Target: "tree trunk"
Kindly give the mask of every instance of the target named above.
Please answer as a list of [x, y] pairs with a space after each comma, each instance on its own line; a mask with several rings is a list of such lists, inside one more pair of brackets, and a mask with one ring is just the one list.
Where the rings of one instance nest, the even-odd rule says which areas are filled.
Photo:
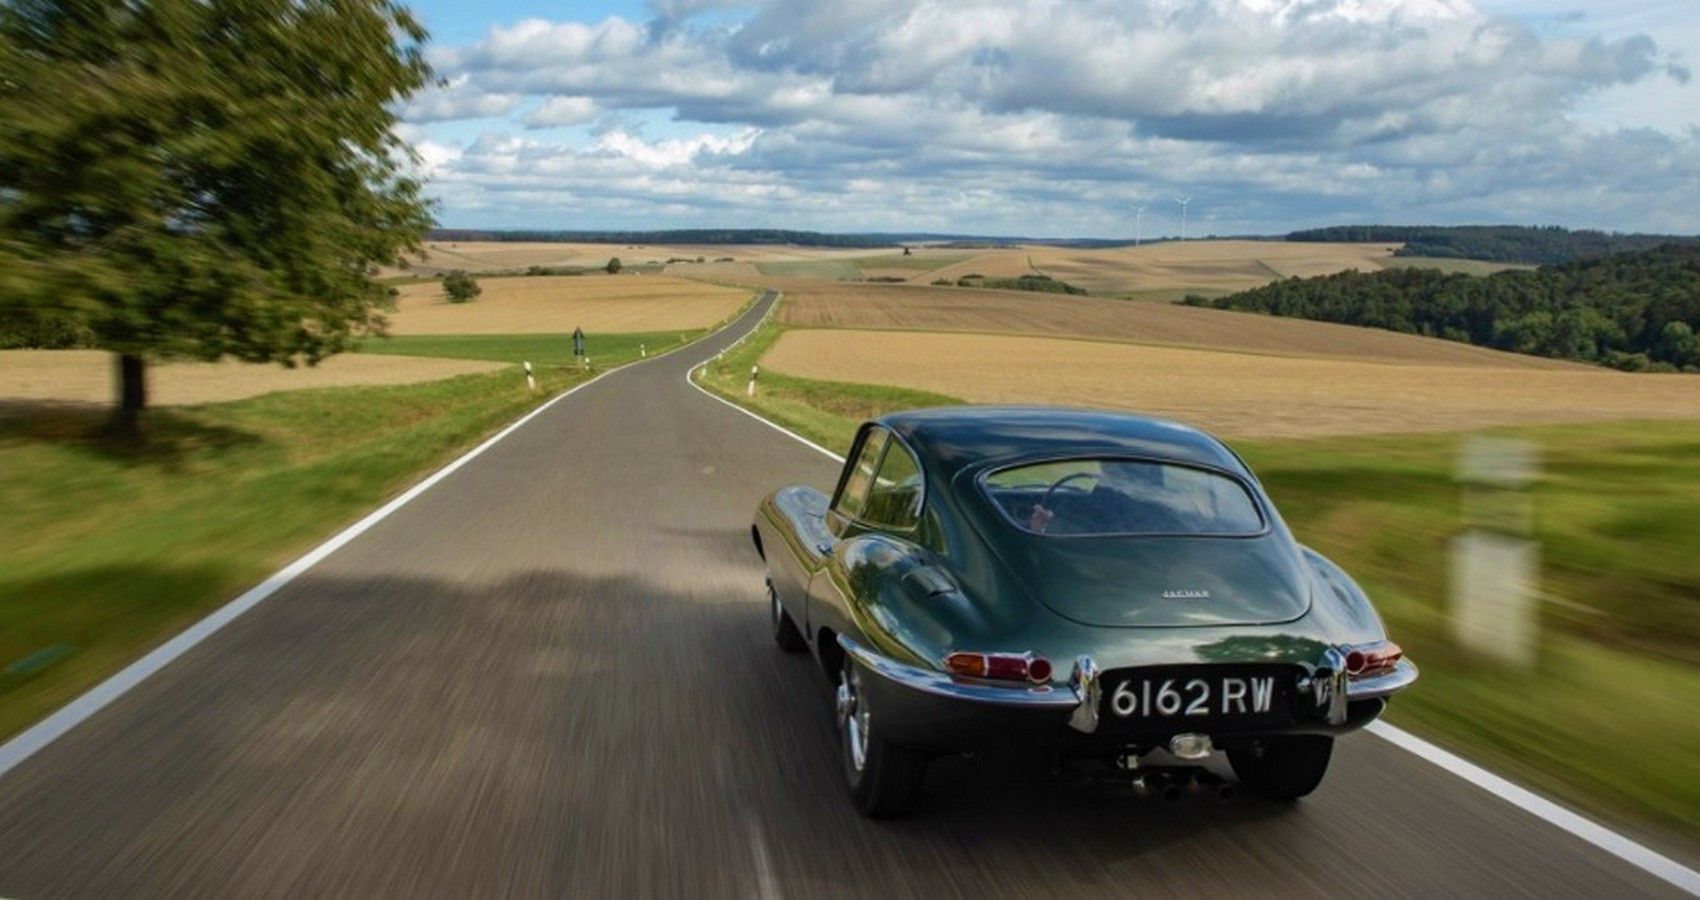
[[125, 430], [133, 431], [138, 427], [140, 414], [146, 405], [145, 361], [140, 355], [120, 354], [117, 358], [119, 389], [119, 403], [115, 418], [118, 425]]

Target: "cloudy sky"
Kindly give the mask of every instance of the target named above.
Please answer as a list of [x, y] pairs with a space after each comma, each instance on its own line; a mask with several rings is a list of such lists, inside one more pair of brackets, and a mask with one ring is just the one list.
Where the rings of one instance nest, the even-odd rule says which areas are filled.
[[627, 0], [623, 2], [414, 0], [414, 8], [434, 34], [430, 54], [446, 86], [416, 96], [404, 111], [404, 134], [421, 153], [445, 227], [558, 228], [778, 227], [835, 231], [921, 231], [1048, 236], [1128, 236], [1140, 204], [1147, 236], [1178, 231], [1177, 197], [1191, 196], [1190, 234], [1278, 233], [1300, 227], [1357, 222], [1438, 223], [1519, 222], [1644, 231], [1700, 232], [1700, 13], [1698, 0], [773, 0]]

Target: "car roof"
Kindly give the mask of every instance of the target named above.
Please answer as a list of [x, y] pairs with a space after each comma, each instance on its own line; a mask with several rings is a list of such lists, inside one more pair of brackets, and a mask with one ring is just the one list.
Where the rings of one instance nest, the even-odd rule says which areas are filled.
[[1210, 466], [1242, 474], [1249, 474], [1238, 458], [1216, 439], [1196, 428], [1172, 421], [1134, 414], [1048, 406], [981, 406], [967, 405], [895, 412], [875, 420], [895, 432], [923, 458], [950, 476], [962, 469], [981, 462], [1095, 454], [1135, 456]]

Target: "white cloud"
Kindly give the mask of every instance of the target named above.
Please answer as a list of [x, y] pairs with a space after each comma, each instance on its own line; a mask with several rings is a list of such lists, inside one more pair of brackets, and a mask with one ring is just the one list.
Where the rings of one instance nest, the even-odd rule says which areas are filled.
[[548, 99], [540, 106], [525, 116], [524, 121], [528, 127], [537, 128], [578, 125], [593, 121], [598, 115], [600, 110], [595, 100], [581, 96], [556, 96]]
[[[494, 29], [473, 45], [436, 50], [432, 58], [451, 83], [408, 106], [409, 122], [501, 115], [530, 129], [601, 121], [597, 135], [558, 143], [485, 136], [452, 155], [449, 139], [433, 133], [433, 171], [444, 195], [444, 221], [465, 225], [493, 192], [507, 199], [571, 195], [578, 214], [610, 218], [672, 215], [675, 224], [778, 222], [839, 230], [876, 226], [1093, 234], [1122, 233], [1127, 206], [1139, 197], [1194, 193], [1203, 219], [1230, 231], [1277, 230], [1350, 216], [1403, 220], [1513, 219], [1636, 228], [1649, 218], [1700, 230], [1700, 152], [1691, 111], [1664, 113], [1634, 100], [1679, 82], [1681, 59], [1639, 28], [1552, 27], [1491, 15], [1465, 0], [775, 0], [655, 0], [656, 21], [524, 22]], [[733, 24], [701, 25], [696, 13], [747, 6]], [[550, 225], [551, 204], [509, 212], [544, 217], [526, 224]], [[630, 112], [667, 134], [651, 137], [625, 119]], [[1618, 124], [1591, 111], [1612, 97]]]

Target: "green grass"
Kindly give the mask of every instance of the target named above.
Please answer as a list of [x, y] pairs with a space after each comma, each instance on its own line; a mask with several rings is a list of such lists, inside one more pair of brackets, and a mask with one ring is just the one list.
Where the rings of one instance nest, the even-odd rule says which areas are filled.
[[[100, 412], [34, 407], [7, 408], [0, 423], [0, 495], [8, 499], [0, 524], [0, 738], [18, 731], [385, 500], [553, 393], [596, 374], [572, 368], [542, 367], [539, 393], [529, 393], [517, 368], [412, 385], [286, 391], [229, 403], [150, 410], [144, 444], [114, 443], [102, 430]], [[422, 341], [442, 355], [511, 359], [525, 339], [398, 339], [389, 348]], [[636, 358], [637, 336], [592, 336], [595, 367], [600, 370]]]
[[[1516, 780], [1605, 816], [1695, 835], [1700, 831], [1700, 648], [1700, 422], [1621, 422], [1496, 430], [1535, 441], [1542, 449], [1544, 474], [1533, 494], [1543, 565], [1541, 590], [1563, 602], [1544, 605], [1539, 660], [1529, 672], [1503, 668], [1472, 657], [1452, 642], [1446, 616], [1447, 541], [1462, 528], [1460, 492], [1452, 476], [1460, 436], [1444, 434], [1236, 442], [1299, 537], [1351, 571], [1371, 594], [1393, 635], [1422, 667], [1422, 681], [1390, 707], [1389, 718]], [[763, 374], [757, 397], [745, 398], [743, 376], [781, 330], [770, 322], [703, 379], [705, 385], [831, 449], [844, 453], [860, 420], [894, 409], [961, 402], [942, 395]]]
[[804, 379], [764, 371], [759, 376], [757, 397], [749, 398], [745, 393], [750, 369], [778, 336], [782, 328], [770, 317], [750, 337], [702, 369], [701, 384], [751, 407], [820, 444], [843, 452], [848, 446], [860, 422], [893, 410], [960, 404], [960, 400], [945, 395], [902, 388]]
[[842, 259], [807, 260], [758, 262], [754, 264], [760, 274], [772, 277], [798, 277], [840, 280], [857, 280], [863, 277], [861, 270], [852, 262]]
[[[570, 334], [523, 334], [519, 335], [415, 335], [367, 339], [358, 351], [365, 353], [461, 359], [504, 361], [516, 364], [529, 360], [535, 366], [577, 364], [572, 355], [572, 339]], [[585, 349], [594, 364], [602, 359], [621, 360], [639, 357], [641, 346], [651, 353], [657, 353], [683, 344], [703, 334], [700, 329], [672, 332], [616, 333], [594, 333], [586, 335]]]

